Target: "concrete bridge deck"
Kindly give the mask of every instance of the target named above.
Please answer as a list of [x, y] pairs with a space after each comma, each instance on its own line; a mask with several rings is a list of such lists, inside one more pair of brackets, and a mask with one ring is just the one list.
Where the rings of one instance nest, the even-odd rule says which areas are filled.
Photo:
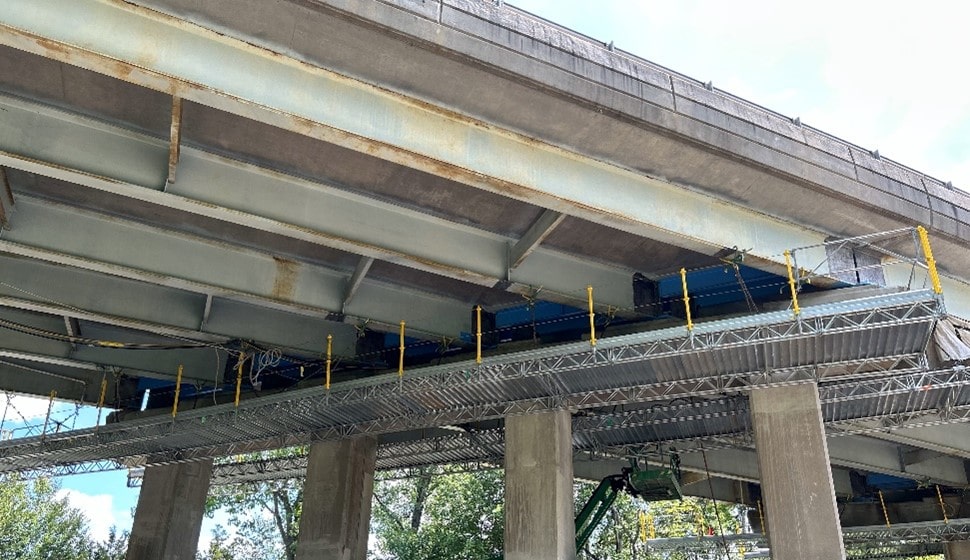
[[[438, 430], [414, 441], [413, 428], [455, 426], [494, 440], [488, 453], [469, 452], [467, 434], [449, 438], [461, 458], [492, 461], [502, 448], [501, 417], [548, 409], [587, 411], [570, 422], [574, 447], [619, 456], [642, 452], [653, 440], [730, 444], [716, 474], [732, 481], [761, 479], [752, 444], [758, 422], [743, 393], [803, 380], [818, 383], [821, 442], [830, 435], [821, 472], [885, 472], [959, 488], [966, 480], [966, 378], [961, 363], [937, 364], [925, 349], [943, 311], [937, 298], [916, 290], [796, 322], [762, 314], [716, 322], [714, 318], [746, 311], [695, 297], [697, 329], [689, 338], [642, 326], [649, 318], [635, 295], [637, 277], [660, 285], [679, 269], [708, 270], [743, 252], [745, 270], [777, 275], [781, 285], [757, 293], [749, 308], [770, 306], [784, 287], [786, 249], [796, 248], [796, 276], [806, 292], [855, 283], [914, 288], [913, 269], [891, 255], [914, 255], [910, 237], [834, 248], [825, 241], [926, 225], [932, 240], [949, 314], [970, 317], [969, 198], [962, 192], [890, 159], [503, 4], [470, 0], [289, 0], [240, 10], [229, 0], [49, 0], [6, 5], [0, 20], [0, 333], [0, 388], [11, 391], [96, 403], [102, 378], [113, 377], [104, 401], [131, 414], [148, 386], [169, 399], [181, 365], [185, 382], [225, 396], [237, 356], [279, 352], [292, 367], [312, 363], [317, 377], [329, 334], [338, 360], [332, 391], [305, 389], [266, 396], [252, 377], [238, 412], [229, 404], [182, 413], [172, 422], [149, 416], [91, 430], [2, 443], [0, 471], [57, 468], [66, 473], [102, 464], [180, 463], [239, 450], [380, 433], [382, 460], [447, 437]], [[502, 313], [528, 300], [584, 308], [589, 284], [601, 327], [614, 318], [655, 334], [605, 338], [593, 353], [581, 343], [541, 346], [523, 363], [502, 346], [469, 381], [449, 364], [391, 383], [360, 365], [376, 351], [358, 344], [359, 333], [394, 333], [405, 320], [411, 344], [441, 344], [444, 353], [468, 351], [474, 305]], [[853, 279], [821, 270], [810, 287], [802, 271], [848, 261]], [[441, 460], [430, 448], [411, 462]]]

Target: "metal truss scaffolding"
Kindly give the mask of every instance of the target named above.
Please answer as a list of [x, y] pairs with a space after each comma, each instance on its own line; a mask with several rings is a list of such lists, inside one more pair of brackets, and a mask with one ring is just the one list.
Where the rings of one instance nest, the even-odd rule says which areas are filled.
[[[939, 554], [943, 552], [943, 543], [949, 541], [970, 540], [970, 519], [951, 519], [947, 521], [938, 521], [898, 524], [887, 527], [881, 526], [850, 527], [842, 529], [847, 558], [858, 559], [905, 558], [922, 555]], [[743, 550], [752, 554], [744, 557], [759, 557], [755, 551], [761, 550], [767, 555], [768, 544], [763, 534], [732, 534], [721, 536], [698, 536], [647, 540], [649, 551], [671, 553], [675, 552], [708, 553], [715, 557], [726, 548], [734, 553]]]
[[[948, 406], [948, 414], [962, 414], [961, 402], [952, 402], [952, 388], [961, 388], [968, 380], [963, 370], [926, 371], [925, 352], [933, 327], [943, 315], [942, 301], [926, 289], [803, 308], [796, 319], [787, 310], [697, 324], [692, 331], [674, 328], [603, 339], [594, 347], [582, 342], [493, 357], [481, 364], [466, 362], [424, 368], [335, 385], [330, 391], [318, 386], [244, 401], [237, 407], [223, 405], [182, 412], [176, 417], [153, 417], [41, 437], [15, 439], [0, 443], [0, 472], [28, 471], [110, 461], [133, 465], [192, 460], [302, 444], [320, 440], [457, 425], [552, 408], [565, 408], [575, 411], [668, 402], [678, 398], [730, 397], [760, 386], [818, 381], [833, 422], [856, 418], [854, 410], [869, 405], [864, 417], [922, 413]], [[648, 418], [580, 416], [579, 423], [607, 422], [648, 431], [634, 439], [590, 440], [590, 447], [677, 438], [659, 432], [665, 426], [697, 425], [693, 437], [746, 432], [747, 415], [711, 404], [692, 408], [646, 407]], [[596, 426], [580, 425], [578, 434], [597, 432]], [[621, 430], [611, 429], [600, 432], [615, 435]], [[917, 382], [922, 393], [913, 397]]]

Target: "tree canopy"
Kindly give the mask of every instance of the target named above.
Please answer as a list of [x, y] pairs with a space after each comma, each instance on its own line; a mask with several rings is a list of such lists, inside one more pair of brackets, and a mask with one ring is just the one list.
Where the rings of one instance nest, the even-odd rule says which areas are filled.
[[118, 534], [113, 528], [108, 541], [101, 543], [92, 540], [84, 514], [69, 504], [67, 497], [58, 497], [59, 486], [56, 482], [46, 478], [26, 480], [18, 475], [0, 476], [0, 560], [47, 560], [65, 558], [85, 560], [122, 560], [127, 546], [127, 533]]

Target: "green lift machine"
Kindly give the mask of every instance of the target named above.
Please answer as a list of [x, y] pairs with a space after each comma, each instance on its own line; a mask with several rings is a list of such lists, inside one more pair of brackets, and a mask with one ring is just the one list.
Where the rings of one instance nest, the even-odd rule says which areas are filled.
[[631, 466], [623, 468], [620, 474], [608, 476], [602, 480], [575, 520], [576, 547], [577, 553], [581, 551], [621, 492], [625, 493], [648, 502], [675, 499], [682, 499], [680, 461], [678, 455], [672, 452], [668, 467], [652, 469], [639, 467], [639, 460], [631, 459]]

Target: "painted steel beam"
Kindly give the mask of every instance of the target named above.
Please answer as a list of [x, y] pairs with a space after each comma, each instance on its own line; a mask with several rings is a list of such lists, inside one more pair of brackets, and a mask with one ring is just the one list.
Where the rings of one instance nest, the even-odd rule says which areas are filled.
[[900, 477], [946, 484], [961, 487], [968, 483], [967, 474], [962, 458], [943, 456], [933, 460], [913, 465], [906, 465], [901, 458], [901, 453], [906, 451], [898, 445], [864, 436], [830, 437], [827, 442], [832, 463], [843, 467], [856, 469], [868, 472], [879, 472]]
[[[585, 285], [594, 284], [599, 303], [627, 309], [632, 308], [632, 271], [589, 262], [551, 250], [534, 247], [541, 239], [526, 240], [532, 258], [510, 274], [505, 259], [514, 239], [466, 226], [317, 182], [313, 182], [249, 164], [184, 147], [180, 151], [177, 182], [166, 183], [164, 167], [169, 148], [164, 141], [7, 96], [0, 96], [0, 106], [10, 126], [0, 129], [0, 164], [177, 210], [280, 235], [489, 287], [502, 282], [521, 292], [540, 285], [547, 296], [570, 304], [583, 301]], [[32, 130], [30, 135], [19, 134], [19, 130]]]
[[[922, 480], [960, 487], [967, 485], [967, 475], [961, 459], [956, 457], [941, 457], [929, 462], [908, 466], [901, 462], [900, 446], [863, 436], [827, 437], [831, 465], [835, 467], [887, 474], [917, 480]], [[756, 482], [761, 478], [755, 449], [725, 448], [706, 450], [707, 462], [712, 472], [721, 477]], [[682, 467], [687, 470], [704, 473], [707, 469], [704, 463], [704, 457], [699, 453], [681, 454]]]
[[[953, 424], [884, 430], [874, 429], [865, 434], [870, 437], [945, 455], [970, 459], [970, 424], [964, 423], [953, 423]], [[879, 420], [864, 420], [856, 423], [862, 428], [879, 428]], [[924, 460], [928, 455], [920, 455]]]
[[[100, 394], [101, 372], [60, 368], [4, 359], [0, 358], [0, 386], [5, 391], [33, 395], [40, 397], [46, 396], [52, 391], [56, 391], [58, 400], [92, 403], [97, 404]], [[115, 387], [111, 386], [106, 397], [107, 402], [115, 402]], [[6, 403], [0, 400], [0, 406]], [[37, 391], [42, 386], [43, 390]]]
[[[749, 248], [750, 263], [777, 268], [783, 249], [820, 243], [825, 235], [726, 202], [543, 143], [389, 91], [149, 10], [124, 3], [92, 0], [53, 0], [42, 3], [17, 3], [4, 10], [0, 24], [1, 43], [296, 132], [560, 212], [706, 254], [716, 254], [727, 244]], [[697, 216], [712, 216], [718, 219], [698, 220]], [[211, 72], [214, 63], [222, 70]]]
[[545, 210], [529, 228], [523, 236], [510, 248], [508, 269], [518, 268], [540, 245], [566, 217], [564, 214], [550, 210]]
[[[227, 359], [227, 353], [210, 348], [163, 350], [135, 350], [77, 345], [73, 347], [69, 342], [35, 336], [0, 327], [0, 357], [7, 359], [61, 368], [67, 368], [74, 373], [93, 371], [112, 371], [138, 377], [173, 379], [179, 366], [183, 364], [186, 381], [202, 382], [212, 385], [215, 379], [220, 378]], [[85, 337], [114, 342], [148, 342], [152, 343], [177, 342], [146, 333], [140, 333], [93, 323], [86, 325]], [[63, 323], [57, 316], [41, 315], [8, 308], [0, 307], [0, 318], [31, 327], [64, 335]], [[44, 395], [50, 391], [41, 384], [29, 393]]]
[[[0, 252], [198, 294], [194, 318], [187, 327], [198, 327], [206, 294], [271, 310], [324, 319], [331, 313], [341, 311], [346, 274], [335, 270], [280, 258], [254, 251], [81, 210], [21, 195], [11, 227], [0, 241]], [[467, 305], [463, 302], [395, 287], [365, 279], [360, 287], [359, 296], [347, 309], [348, 315], [383, 325], [394, 325], [406, 319], [416, 334], [453, 336], [469, 329], [470, 320]], [[208, 323], [215, 331], [214, 318], [210, 315]], [[128, 315], [129, 311], [119, 310], [120, 315]], [[248, 321], [260, 320], [251, 316]]]
[[347, 308], [354, 298], [359, 290], [361, 284], [372, 265], [375, 259], [368, 257], [361, 257], [357, 264], [353, 273], [348, 281], [341, 309], [341, 313], [345, 313]]

